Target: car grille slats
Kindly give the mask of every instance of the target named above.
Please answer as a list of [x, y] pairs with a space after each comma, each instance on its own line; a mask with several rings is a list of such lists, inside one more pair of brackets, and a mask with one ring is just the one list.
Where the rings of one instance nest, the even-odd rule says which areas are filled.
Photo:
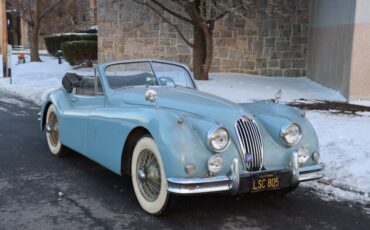
[[251, 119], [243, 117], [237, 121], [235, 126], [238, 137], [244, 156], [245, 158], [247, 154], [251, 154], [252, 159], [245, 162], [246, 166], [249, 171], [256, 171], [261, 170], [263, 161], [263, 152], [261, 136], [260, 132], [255, 122]]

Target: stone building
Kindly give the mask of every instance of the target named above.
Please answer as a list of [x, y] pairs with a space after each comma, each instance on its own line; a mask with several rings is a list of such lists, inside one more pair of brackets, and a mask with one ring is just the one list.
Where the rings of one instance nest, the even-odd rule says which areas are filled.
[[307, 75], [312, 79], [325, 85], [338, 90], [346, 97], [352, 99], [370, 99], [370, 0], [311, 0], [311, 17], [307, 64]]
[[[289, 1], [282, 8], [287, 12], [283, 15], [278, 13], [266, 14], [268, 5], [266, 0], [261, 0], [256, 6], [256, 17], [250, 19], [234, 16], [229, 16], [217, 22], [215, 27], [214, 38], [215, 45], [213, 65], [211, 71], [223, 72], [222, 71], [240, 72], [273, 76], [305, 76], [306, 64], [307, 37], [309, 18], [309, 0]], [[122, 58], [151, 57], [168, 59], [183, 62], [191, 65], [192, 59], [191, 50], [180, 37], [172, 26], [161, 22], [160, 18], [146, 9], [130, 0], [124, 1], [98, 0], [99, 47], [99, 60], [104, 61]], [[192, 28], [186, 24], [181, 25], [187, 37], [192, 38]], [[177, 18], [166, 15], [175, 23]]]
[[[269, 4], [277, 0], [258, 0], [259, 4], [254, 11], [259, 17], [247, 19], [230, 15], [217, 23], [214, 35], [215, 48], [214, 59], [211, 71], [222, 72], [227, 71], [248, 73], [272, 76], [306, 76], [327, 86], [338, 90], [346, 97], [352, 99], [370, 99], [370, 17], [368, 13], [370, 9], [370, 1], [366, 0], [286, 0], [281, 7], [285, 14], [278, 13], [269, 15], [263, 14]], [[158, 16], [129, 0], [122, 1], [114, 0], [98, 0], [97, 5], [98, 11], [97, 16], [99, 31], [99, 62], [121, 59], [145, 57], [161, 58], [183, 62], [191, 66], [192, 60], [192, 51], [183, 41], [171, 26], [162, 22]], [[187, 25], [182, 25], [185, 35], [191, 38], [192, 28]], [[174, 24], [177, 19], [166, 14]]]

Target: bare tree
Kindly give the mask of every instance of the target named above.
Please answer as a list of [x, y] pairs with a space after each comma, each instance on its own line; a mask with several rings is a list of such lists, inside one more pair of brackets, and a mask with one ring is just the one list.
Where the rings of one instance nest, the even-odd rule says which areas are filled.
[[[202, 80], [208, 80], [208, 74], [212, 64], [213, 58], [213, 47], [214, 49], [213, 35], [214, 27], [217, 20], [221, 19], [228, 14], [233, 12], [238, 8], [239, 0], [168, 0], [170, 6], [164, 4], [164, 2], [160, 0], [131, 0], [137, 3], [147, 7], [158, 16], [166, 23], [173, 26], [185, 43], [193, 49], [193, 70], [196, 78]], [[193, 28], [193, 39], [188, 38], [183, 31], [180, 25], [182, 22], [191, 25]], [[177, 24], [170, 18], [165, 16], [162, 12], [166, 12], [170, 15], [178, 19], [181, 23]]]
[[[257, 18], [262, 15], [268, 15], [277, 14], [284, 16], [286, 10], [283, 6], [290, 0], [270, 0], [266, 1], [252, 0], [132, 0], [132, 1], [145, 6], [161, 18], [163, 22], [173, 26], [185, 43], [193, 49], [193, 70], [196, 78], [202, 80], [208, 80], [208, 75], [212, 64], [214, 44], [213, 39], [213, 32], [216, 21], [225, 17], [229, 14], [235, 14], [245, 18]], [[184, 23], [193, 26], [193, 39], [187, 38], [181, 26]], [[179, 19], [180, 23], [176, 23], [162, 12], [166, 12], [169, 15]], [[261, 4], [267, 4], [267, 7], [260, 7]], [[259, 12], [260, 9], [264, 9], [263, 11]]]
[[19, 15], [27, 24], [29, 28], [30, 50], [31, 61], [36, 62], [41, 61], [39, 54], [39, 46], [38, 48], [39, 40], [39, 35], [40, 25], [45, 16], [49, 13], [64, 0], [11, 0], [11, 6], [14, 12], [19, 14]]

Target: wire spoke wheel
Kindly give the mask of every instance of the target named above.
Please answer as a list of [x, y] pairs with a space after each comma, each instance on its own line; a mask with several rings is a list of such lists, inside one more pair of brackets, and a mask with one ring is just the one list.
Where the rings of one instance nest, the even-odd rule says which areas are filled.
[[132, 154], [131, 167], [131, 177], [133, 186], [137, 199], [144, 211], [154, 215], [160, 215], [166, 208], [169, 195], [168, 191], [167, 176], [166, 178], [164, 167], [160, 153], [154, 139], [148, 136], [144, 136], [137, 142]]
[[160, 192], [161, 184], [161, 177], [159, 165], [157, 160], [155, 156], [151, 150], [145, 149], [139, 155], [137, 163], [137, 180], [139, 187], [141, 193], [147, 201], [153, 202], [157, 199]]

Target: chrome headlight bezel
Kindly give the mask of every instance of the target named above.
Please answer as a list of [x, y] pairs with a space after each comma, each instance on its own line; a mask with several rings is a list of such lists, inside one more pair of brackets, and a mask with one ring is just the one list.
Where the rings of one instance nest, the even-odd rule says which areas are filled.
[[[228, 130], [222, 126], [214, 126], [207, 132], [206, 141], [208, 148], [213, 151], [217, 153], [220, 153], [226, 150], [229, 146], [231, 141], [230, 136], [230, 134]], [[227, 140], [225, 144], [220, 148], [215, 147], [213, 142], [215, 134], [219, 131], [225, 131], [225, 132], [227, 135]]]
[[[302, 132], [301, 128], [298, 124], [294, 123], [288, 123], [281, 128], [280, 133], [280, 137], [284, 145], [288, 146], [289, 147], [293, 146], [297, 144], [298, 144], [302, 137]], [[294, 141], [289, 141], [287, 137], [288, 133], [289, 135], [289, 130], [293, 129], [294, 128], [298, 128], [298, 133], [295, 138]]]

